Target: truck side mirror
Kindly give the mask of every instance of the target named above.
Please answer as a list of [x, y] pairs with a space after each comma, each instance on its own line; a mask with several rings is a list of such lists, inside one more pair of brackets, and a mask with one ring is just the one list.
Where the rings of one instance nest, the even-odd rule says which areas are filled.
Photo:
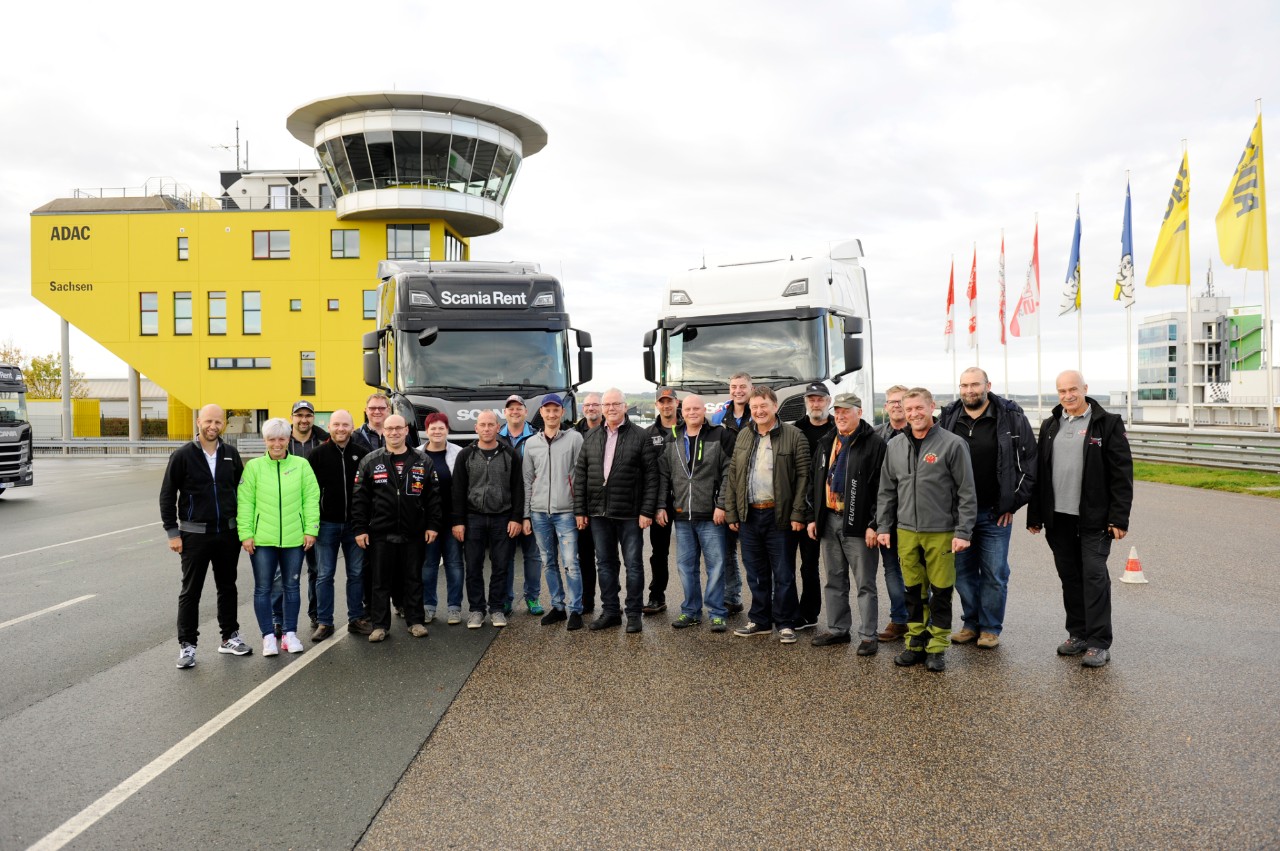
[[844, 367], [837, 377], [861, 370], [863, 365], [863, 341], [860, 336], [863, 330], [863, 317], [851, 316], [843, 317], [843, 332], [842, 339], [843, 349]]
[[582, 330], [574, 329], [576, 334], [576, 341], [579, 349], [590, 349], [592, 346], [592, 337], [590, 333]]
[[643, 340], [644, 351], [643, 356], [644, 374], [646, 381], [657, 384], [656, 373], [656, 364], [655, 355], [653, 350], [657, 340], [657, 329], [649, 329], [645, 334]]
[[575, 389], [583, 384], [590, 382], [593, 376], [593, 353], [588, 350], [584, 350], [580, 349], [578, 353], [578, 380], [574, 385]]
[[439, 329], [433, 326], [433, 327], [424, 328], [418, 335], [418, 341], [421, 346], [428, 346], [434, 343], [438, 337]]
[[372, 351], [365, 351], [362, 358], [363, 374], [363, 379], [367, 386], [381, 389], [383, 385], [381, 371], [380, 353], [376, 349]]

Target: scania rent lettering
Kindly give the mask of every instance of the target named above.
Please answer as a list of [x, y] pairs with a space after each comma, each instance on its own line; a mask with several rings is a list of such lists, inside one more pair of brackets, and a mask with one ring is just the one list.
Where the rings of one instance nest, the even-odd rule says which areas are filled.
[[26, 387], [23, 375], [18, 367], [0, 363], [0, 494], [8, 487], [32, 486], [33, 482], [32, 460], [33, 454], [32, 430], [29, 422], [26, 403]]
[[[465, 261], [461, 262], [385, 261], [379, 264], [377, 330], [363, 336], [365, 383], [389, 391], [395, 412], [413, 417], [421, 429], [425, 415], [439, 411], [449, 417], [451, 439], [473, 440], [475, 420], [485, 411], [495, 411], [501, 419], [506, 399], [513, 393], [525, 398], [531, 423], [539, 428], [538, 407], [542, 397], [551, 392], [565, 397], [566, 417], [578, 418], [574, 391], [592, 378], [591, 334], [571, 328], [560, 283], [533, 263]], [[576, 359], [572, 357], [571, 342], [577, 347]]]

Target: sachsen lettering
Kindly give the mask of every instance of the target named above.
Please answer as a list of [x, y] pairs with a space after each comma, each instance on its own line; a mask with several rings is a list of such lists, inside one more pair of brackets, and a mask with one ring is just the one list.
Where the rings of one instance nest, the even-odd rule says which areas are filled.
[[49, 292], [91, 292], [94, 288], [93, 284], [89, 283], [72, 283], [74, 282], [61, 283], [49, 281]]

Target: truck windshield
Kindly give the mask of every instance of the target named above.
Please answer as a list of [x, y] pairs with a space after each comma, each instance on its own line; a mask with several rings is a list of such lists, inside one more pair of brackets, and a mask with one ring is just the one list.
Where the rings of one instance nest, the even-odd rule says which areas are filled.
[[20, 392], [12, 391], [0, 391], [0, 423], [9, 423], [28, 422], [25, 394]]
[[739, 372], [749, 372], [756, 380], [772, 378], [809, 380], [826, 377], [822, 321], [816, 317], [811, 319], [789, 319], [731, 324], [696, 325], [696, 320], [690, 320], [689, 325], [696, 330], [691, 339], [689, 332], [667, 336], [666, 382], [675, 385], [702, 382], [727, 385], [730, 376]]
[[560, 390], [568, 388], [565, 332], [502, 329], [489, 331], [441, 330], [430, 346], [419, 345], [416, 332], [400, 332], [398, 351], [400, 388], [404, 390], [444, 385], [482, 390], [488, 386], [500, 391], [509, 387], [530, 387]]

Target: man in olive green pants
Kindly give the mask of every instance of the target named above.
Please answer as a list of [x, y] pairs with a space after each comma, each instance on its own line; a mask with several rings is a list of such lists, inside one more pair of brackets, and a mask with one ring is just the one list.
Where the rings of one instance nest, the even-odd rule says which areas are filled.
[[[905, 667], [924, 661], [929, 671], [945, 671], [945, 651], [950, 642], [952, 593], [955, 582], [955, 553], [967, 549], [977, 514], [976, 494], [968, 445], [953, 433], [936, 427], [932, 416], [934, 402], [930, 391], [915, 387], [906, 393], [903, 401], [910, 430], [889, 440], [879, 486], [877, 529], [897, 529], [897, 546], [907, 598], [908, 622], [904, 651], [895, 658], [895, 664]], [[881, 547], [890, 546], [890, 534], [878, 534]]]

